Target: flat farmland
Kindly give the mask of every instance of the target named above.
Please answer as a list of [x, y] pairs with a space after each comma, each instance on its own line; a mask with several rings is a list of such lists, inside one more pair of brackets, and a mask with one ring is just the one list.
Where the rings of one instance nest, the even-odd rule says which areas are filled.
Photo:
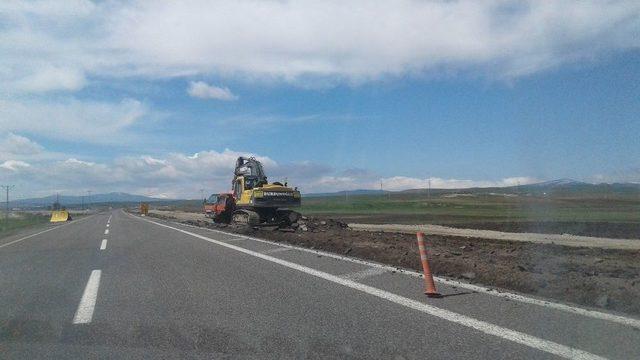
[[395, 193], [391, 195], [364, 195], [321, 197], [305, 197], [301, 212], [309, 215], [338, 217], [343, 221], [351, 223], [390, 224], [436, 224], [454, 227], [511, 232], [555, 233], [559, 234], [566, 233], [577, 235], [622, 238], [640, 238], [640, 197], [632, 195], [607, 198], [590, 196], [554, 197], [457, 194], [446, 194], [430, 197], [425, 194], [409, 194]]

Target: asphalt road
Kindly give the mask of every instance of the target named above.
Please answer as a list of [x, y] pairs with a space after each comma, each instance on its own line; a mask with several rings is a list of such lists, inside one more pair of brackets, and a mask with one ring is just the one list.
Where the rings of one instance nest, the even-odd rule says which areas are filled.
[[480, 358], [503, 359], [533, 358], [640, 359], [640, 321], [626, 315], [602, 313], [533, 299], [504, 296], [440, 283], [443, 299], [427, 299], [421, 292], [422, 280], [414, 275], [394, 272], [388, 268], [219, 232], [134, 216], [117, 209], [60, 225], [29, 230], [0, 240], [0, 359], [13, 358], [356, 358], [369, 359]]

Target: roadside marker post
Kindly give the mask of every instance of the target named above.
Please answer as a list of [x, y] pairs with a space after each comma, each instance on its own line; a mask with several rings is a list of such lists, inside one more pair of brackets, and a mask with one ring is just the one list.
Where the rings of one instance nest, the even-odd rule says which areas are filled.
[[425, 289], [424, 293], [431, 298], [438, 298], [443, 296], [437, 292], [433, 278], [428, 261], [427, 257], [427, 253], [424, 236], [424, 232], [417, 232], [417, 238], [420, 258], [424, 273]]

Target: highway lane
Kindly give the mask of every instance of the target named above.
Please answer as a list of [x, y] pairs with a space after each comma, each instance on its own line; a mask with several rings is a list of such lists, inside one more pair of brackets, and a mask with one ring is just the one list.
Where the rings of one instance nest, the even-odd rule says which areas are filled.
[[[86, 280], [87, 271], [97, 260], [94, 244], [98, 237], [95, 230], [100, 221], [99, 216], [93, 216], [70, 223], [52, 226], [50, 231], [12, 244], [0, 249], [0, 321], [0, 339], [3, 344], [9, 341], [42, 342], [56, 341], [64, 337], [63, 330], [73, 315]], [[15, 239], [8, 239], [0, 244], [7, 244], [29, 235], [24, 235]]]
[[[555, 358], [554, 349], [570, 357], [640, 358], [640, 331], [632, 327], [551, 309], [445, 287], [441, 291], [453, 295], [442, 299], [426, 299], [420, 292], [421, 280], [415, 277], [375, 270], [369, 266], [227, 234], [131, 216], [117, 210], [56, 229], [0, 249], [0, 358], [88, 357], [166, 357], [209, 358], [213, 355], [255, 358], [509, 358]], [[80, 309], [92, 311], [88, 321], [74, 323]], [[101, 273], [99, 283], [89, 287], [91, 273], [97, 270]], [[513, 333], [526, 336], [525, 341], [513, 341]], [[410, 306], [425, 304], [431, 313]], [[456, 318], [471, 322], [455, 322]]]

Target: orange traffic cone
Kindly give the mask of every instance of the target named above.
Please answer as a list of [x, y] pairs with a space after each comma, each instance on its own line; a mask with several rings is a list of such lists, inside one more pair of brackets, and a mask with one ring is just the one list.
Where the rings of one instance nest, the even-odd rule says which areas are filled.
[[425, 289], [425, 294], [429, 297], [435, 298], [443, 296], [437, 292], [433, 278], [428, 261], [427, 257], [427, 253], [424, 236], [424, 232], [418, 232], [417, 236], [420, 258], [422, 265], [424, 273]]

